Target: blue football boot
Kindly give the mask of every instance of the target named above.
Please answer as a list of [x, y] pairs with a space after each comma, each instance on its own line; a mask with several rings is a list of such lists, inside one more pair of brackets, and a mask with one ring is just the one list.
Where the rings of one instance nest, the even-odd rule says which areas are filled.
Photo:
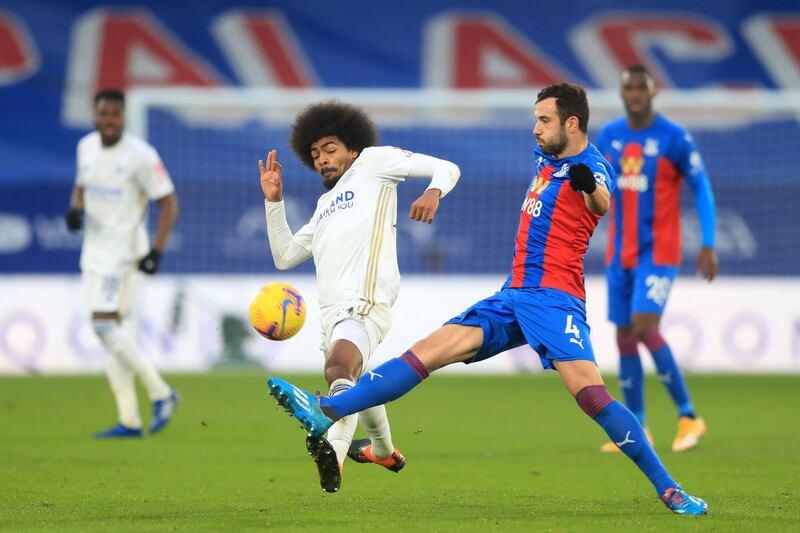
[[179, 398], [176, 392], [172, 390], [167, 398], [160, 400], [153, 401], [153, 418], [149, 428], [149, 434], [155, 434], [162, 430], [172, 418], [178, 403], [179, 403]]
[[334, 422], [323, 413], [321, 409], [318, 396], [304, 391], [279, 378], [271, 377], [267, 382], [270, 395], [275, 397], [278, 403], [288, 412], [301, 423], [302, 428], [308, 431], [309, 436], [316, 437], [321, 437]]
[[680, 488], [676, 487], [667, 489], [661, 499], [664, 503], [673, 513], [687, 515], [702, 515], [707, 514], [708, 504], [700, 498], [692, 496], [688, 494]]
[[95, 439], [120, 438], [132, 437], [139, 438], [143, 437], [143, 433], [141, 428], [131, 428], [119, 423], [104, 431], [93, 434]]

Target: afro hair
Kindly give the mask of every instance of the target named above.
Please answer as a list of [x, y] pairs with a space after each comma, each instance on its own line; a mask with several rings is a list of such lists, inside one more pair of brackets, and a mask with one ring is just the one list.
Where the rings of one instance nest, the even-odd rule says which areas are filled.
[[335, 100], [331, 100], [308, 106], [297, 116], [291, 130], [290, 145], [303, 164], [314, 170], [313, 159], [311, 155], [311, 145], [323, 137], [336, 136], [349, 150], [360, 152], [365, 148], [372, 146], [377, 142], [377, 133], [375, 125], [365, 112], [356, 106]]

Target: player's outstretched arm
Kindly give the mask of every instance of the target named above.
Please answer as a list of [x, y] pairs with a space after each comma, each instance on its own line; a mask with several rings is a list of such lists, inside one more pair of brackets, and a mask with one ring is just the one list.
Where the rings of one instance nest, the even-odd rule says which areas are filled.
[[293, 268], [311, 257], [310, 248], [314, 230], [313, 223], [309, 223], [293, 236], [287, 221], [282, 194], [282, 169], [280, 164], [277, 160], [277, 150], [272, 149], [268, 154], [266, 163], [262, 160], [258, 161], [261, 187], [265, 198], [266, 221], [269, 244], [274, 264], [278, 270], [287, 270]]
[[408, 177], [430, 177], [431, 181], [426, 191], [412, 203], [409, 212], [410, 219], [431, 224], [438, 209], [440, 200], [454, 188], [460, 177], [460, 170], [458, 166], [449, 161], [422, 154], [411, 154]]

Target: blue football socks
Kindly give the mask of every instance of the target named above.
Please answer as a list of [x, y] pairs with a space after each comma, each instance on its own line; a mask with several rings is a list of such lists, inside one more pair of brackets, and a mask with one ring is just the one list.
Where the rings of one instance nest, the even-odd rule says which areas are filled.
[[651, 481], [659, 497], [669, 488], [678, 486], [666, 470], [648, 441], [642, 426], [630, 410], [609, 395], [604, 385], [593, 385], [583, 388], [576, 396], [576, 400], [581, 408], [599, 424], [625, 455], [629, 457]]
[[678, 410], [679, 416], [687, 416], [695, 419], [695, 412], [683, 377], [670, 348], [658, 331], [653, 331], [644, 336], [643, 340], [652, 356], [660, 379], [669, 393]]
[[638, 350], [638, 338], [633, 335], [624, 335], [617, 333], [617, 343], [620, 355], [619, 384], [626, 405], [634, 414], [643, 426], [645, 425], [644, 392], [644, 374], [641, 360]]
[[428, 376], [428, 371], [415, 355], [409, 350], [400, 357], [392, 359], [363, 375], [353, 387], [346, 391], [335, 396], [321, 398], [320, 405], [324, 413], [340, 418], [363, 410], [370, 407], [383, 404], [401, 397], [412, 389]]

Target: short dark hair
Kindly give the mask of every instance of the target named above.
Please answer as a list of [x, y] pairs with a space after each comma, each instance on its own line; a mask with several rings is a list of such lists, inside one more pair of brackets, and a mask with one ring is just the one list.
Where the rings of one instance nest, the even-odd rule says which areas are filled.
[[313, 104], [307, 107], [298, 114], [291, 129], [290, 140], [290, 145], [303, 164], [313, 169], [314, 165], [311, 153], [311, 145], [323, 137], [336, 136], [349, 150], [360, 152], [364, 149], [375, 144], [378, 137], [375, 125], [366, 113], [359, 107], [336, 100], [330, 100], [324, 102]]
[[574, 116], [578, 118], [580, 130], [585, 133], [588, 131], [589, 115], [589, 107], [585, 89], [579, 85], [563, 82], [558, 84], [554, 84], [546, 87], [539, 92], [537, 96], [536, 103], [551, 97], [556, 99], [556, 105], [562, 126], [570, 116]]
[[634, 74], [641, 74], [646, 76], [654, 80], [654, 77], [650, 70], [645, 66], [641, 64], [634, 64], [627, 67], [623, 70], [623, 73]]
[[125, 102], [125, 95], [121, 90], [113, 88], [105, 88], [100, 90], [95, 94], [94, 99], [95, 108], [99, 102], [103, 99], [113, 101], [119, 103], [120, 107], [124, 108]]

